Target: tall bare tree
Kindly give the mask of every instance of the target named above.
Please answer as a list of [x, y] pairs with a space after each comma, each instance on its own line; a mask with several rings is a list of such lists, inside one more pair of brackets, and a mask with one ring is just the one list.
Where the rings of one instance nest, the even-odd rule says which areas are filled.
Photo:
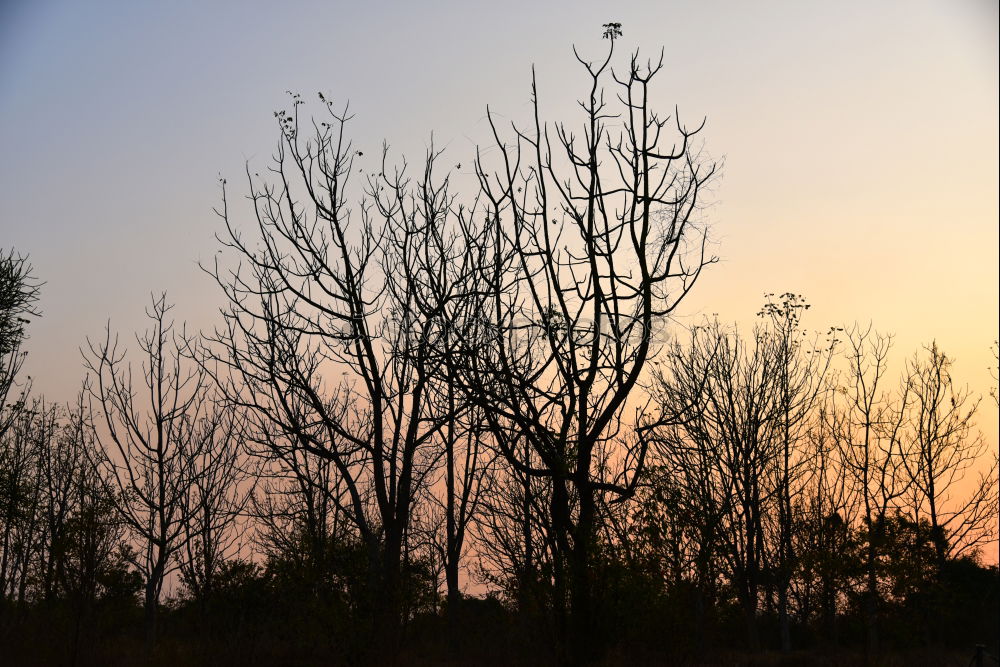
[[[232, 382], [222, 381], [234, 406], [252, 413], [261, 430], [254, 439], [278, 447], [275, 454], [287, 458], [297, 451], [332, 462], [340, 494], [331, 496], [366, 546], [369, 561], [371, 620], [386, 636], [385, 647], [395, 645], [402, 619], [401, 580], [416, 503], [443, 454], [439, 442], [462, 408], [432, 395], [449, 362], [436, 341], [447, 328], [455, 271], [469, 256], [441, 230], [468, 223], [468, 213], [454, 207], [447, 178], [434, 175], [438, 153], [429, 151], [419, 179], [411, 182], [404, 168], [390, 169], [386, 152], [357, 192], [348, 188], [363, 155], [344, 137], [349, 115], [335, 112], [330, 102], [321, 96], [329, 116], [310, 125], [299, 117], [300, 98], [293, 96], [293, 112], [277, 114], [281, 139], [272, 171], [276, 185], [248, 173], [255, 229], [251, 240], [245, 240], [225, 201], [221, 213], [227, 227], [221, 243], [243, 262], [240, 268], [227, 273], [220, 265], [210, 269], [228, 298], [224, 327], [215, 335], [219, 358]], [[361, 202], [353, 209], [350, 203], [355, 195]]]
[[146, 312], [151, 328], [135, 336], [140, 350], [140, 364], [134, 367], [117, 335], [113, 335], [109, 324], [103, 341], [89, 341], [84, 357], [88, 375], [87, 385], [98, 443], [94, 463], [106, 495], [138, 544], [134, 564], [143, 577], [146, 639], [149, 647], [156, 641], [158, 606], [165, 577], [176, 565], [175, 556], [185, 543], [194, 505], [187, 502], [203, 474], [199, 462], [213, 441], [198, 437], [198, 425], [209, 406], [206, 398], [207, 374], [189, 355], [194, 343], [183, 327], [175, 329], [165, 295], [153, 298]]
[[[466, 387], [483, 408], [504, 458], [521, 473], [551, 480], [550, 510], [556, 539], [557, 607], [570, 610], [563, 642], [576, 661], [592, 660], [599, 643], [592, 601], [592, 560], [602, 498], [627, 499], [637, 483], [645, 455], [643, 442], [619, 438], [627, 402], [655, 349], [654, 330], [688, 293], [706, 262], [705, 237], [697, 216], [704, 189], [716, 168], [701, 163], [692, 141], [702, 126], [691, 128], [650, 108], [650, 87], [663, 62], [642, 63], [635, 54], [621, 73], [612, 72], [611, 62], [620, 25], [607, 29], [610, 49], [596, 64], [577, 57], [585, 71], [588, 91], [581, 103], [584, 125], [579, 137], [563, 123], [542, 123], [536, 84], [532, 86], [533, 125], [528, 131], [515, 128], [512, 143], [505, 142], [492, 112], [489, 116], [499, 155], [495, 172], [482, 157], [476, 167], [496, 232], [496, 258], [489, 269], [494, 297], [486, 316], [497, 324], [498, 335], [468, 345], [470, 369]], [[614, 82], [616, 108], [605, 100], [604, 79]], [[537, 457], [536, 464], [524, 457], [523, 441]], [[601, 460], [615, 463], [611, 471], [600, 470]]]

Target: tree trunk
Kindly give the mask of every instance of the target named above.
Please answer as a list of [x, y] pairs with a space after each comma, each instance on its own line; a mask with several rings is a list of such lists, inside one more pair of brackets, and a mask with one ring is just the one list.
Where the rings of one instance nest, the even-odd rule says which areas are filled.
[[567, 580], [566, 573], [567, 565], [572, 566], [567, 561], [571, 554], [569, 535], [569, 500], [565, 480], [554, 478], [552, 484], [551, 511], [552, 529], [555, 537], [556, 547], [553, 554], [553, 610], [556, 634], [558, 641], [557, 654], [561, 663], [572, 664], [571, 646], [572, 641], [567, 601]]
[[575, 665], [587, 664], [598, 662], [602, 657], [603, 645], [593, 618], [592, 566], [594, 546], [594, 526], [595, 510], [593, 493], [589, 488], [586, 481], [578, 479], [576, 483], [580, 505], [579, 519], [575, 528], [574, 543], [570, 553], [571, 601], [571, 655]]
[[151, 652], [156, 643], [158, 613], [157, 584], [156, 580], [159, 575], [154, 570], [147, 582], [145, 587], [144, 604], [144, 623], [145, 645], [147, 652]]
[[375, 602], [375, 622], [372, 639], [381, 643], [378, 658], [383, 661], [390, 662], [395, 661], [401, 646], [402, 637], [401, 598], [401, 572], [402, 538], [399, 526], [390, 526], [386, 532], [386, 539], [382, 556], [381, 579]]
[[460, 546], [450, 543], [453, 541], [449, 538], [449, 546], [446, 558], [445, 569], [447, 592], [446, 610], [448, 633], [448, 645], [454, 654], [458, 647], [460, 605], [462, 596], [459, 586], [459, 564]]

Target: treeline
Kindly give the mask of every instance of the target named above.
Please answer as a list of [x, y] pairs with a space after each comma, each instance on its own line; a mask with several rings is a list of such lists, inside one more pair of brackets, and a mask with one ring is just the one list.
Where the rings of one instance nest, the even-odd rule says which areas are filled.
[[462, 167], [439, 175], [442, 154], [430, 148], [415, 180], [383, 154], [374, 161], [346, 139], [347, 116], [320, 94], [322, 117], [300, 119], [301, 98], [276, 116], [281, 139], [268, 173], [247, 172], [248, 206], [235, 211], [222, 181], [220, 251], [205, 269], [225, 296], [218, 328], [195, 335], [173, 321], [165, 295], [151, 300], [146, 331], [119, 337], [112, 327], [84, 347], [85, 378], [76, 402], [64, 408], [33, 396], [20, 371], [27, 325], [41, 289], [26, 260], [12, 251], [2, 258], [0, 464], [0, 641], [21, 661], [75, 664], [143, 663], [308, 664], [404, 663], [543, 664], [703, 662], [766, 651], [841, 650], [874, 657], [885, 651], [997, 645], [998, 572], [979, 557], [997, 539], [997, 458], [974, 427], [979, 402], [951, 377], [951, 360], [933, 344], [913, 355], [898, 379], [889, 370], [890, 338], [863, 326], [810, 335], [800, 320], [809, 307], [799, 294], [768, 295], [752, 332], [708, 320], [685, 331], [670, 318], [712, 258], [700, 212], [716, 171], [695, 143], [701, 129], [650, 109], [650, 85], [662, 65], [631, 58], [622, 71], [610, 72], [617, 24], [609, 24], [607, 58], [583, 65], [588, 81], [582, 132], [543, 122], [535, 93], [532, 126], [505, 131], [489, 117], [497, 142], [471, 165], [477, 186], [470, 200], [453, 192]]

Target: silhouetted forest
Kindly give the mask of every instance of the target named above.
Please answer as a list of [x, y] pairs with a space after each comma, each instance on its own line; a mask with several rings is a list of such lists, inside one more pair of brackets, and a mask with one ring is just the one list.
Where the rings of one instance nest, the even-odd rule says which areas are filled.
[[977, 429], [977, 415], [997, 408], [995, 394], [982, 400], [951, 375], [952, 361], [934, 342], [892, 365], [892, 337], [864, 324], [807, 329], [805, 297], [792, 293], [765, 295], [750, 330], [713, 319], [678, 321], [673, 315], [715, 258], [703, 213], [719, 170], [702, 148], [703, 120], [691, 124], [648, 105], [661, 62], [630, 56], [611, 70], [619, 24], [606, 25], [607, 56], [579, 63], [590, 79], [572, 123], [544, 121], [532, 86], [532, 121], [524, 128], [488, 116], [495, 142], [477, 152], [470, 181], [433, 149], [408, 168], [385, 147], [374, 170], [349, 139], [349, 114], [321, 94], [313, 112], [297, 94], [276, 115], [278, 139], [272, 164], [249, 165], [237, 198], [222, 180], [215, 259], [201, 267], [220, 295], [218, 324], [198, 333], [175, 320], [166, 295], [152, 297], [142, 332], [108, 330], [84, 342], [80, 394], [67, 406], [38, 396], [22, 369], [31, 319], [42, 315], [45, 288], [26, 257], [11, 249], [0, 256], [0, 648], [5, 664], [129, 665], [550, 664], [941, 664], [967, 664], [979, 644], [998, 655], [1000, 574], [981, 554], [996, 547], [998, 516], [997, 455]]

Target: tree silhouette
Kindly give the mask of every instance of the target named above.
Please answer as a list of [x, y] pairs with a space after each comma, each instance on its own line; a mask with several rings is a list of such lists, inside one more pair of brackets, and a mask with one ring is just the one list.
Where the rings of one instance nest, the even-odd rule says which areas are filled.
[[8, 251], [0, 251], [0, 437], [6, 432], [24, 398], [30, 392], [30, 384], [23, 387], [17, 398], [9, 404], [16, 379], [23, 365], [25, 353], [20, 349], [27, 335], [25, 327], [31, 317], [36, 317], [40, 314], [35, 305], [39, 298], [41, 285], [33, 275], [33, 269], [27, 257], [18, 254], [12, 249]]
[[[698, 206], [716, 167], [701, 164], [691, 141], [702, 126], [690, 129], [677, 119], [661, 116], [649, 107], [650, 86], [663, 62], [641, 64], [633, 54], [621, 76], [611, 70], [614, 40], [604, 58], [594, 64], [577, 57], [590, 79], [584, 100], [582, 141], [561, 123], [543, 125], [533, 82], [534, 126], [529, 130], [515, 129], [512, 144], [502, 139], [494, 114], [489, 115], [499, 155], [495, 172], [481, 157], [476, 167], [495, 231], [493, 258], [485, 272], [493, 299], [486, 310], [496, 333], [465, 341], [466, 391], [483, 409], [500, 452], [519, 473], [551, 480], [549, 504], [555, 541], [553, 581], [564, 646], [574, 661], [593, 660], [601, 647], [591, 599], [593, 558], [604, 497], [625, 501], [642, 476], [645, 442], [619, 437], [627, 402], [656, 346], [655, 328], [684, 299], [707, 262], [705, 235], [697, 223]], [[611, 78], [617, 90], [618, 114], [604, 101], [603, 80]], [[676, 130], [676, 142], [668, 146], [670, 128]], [[525, 457], [520, 443], [526, 443], [533, 457]]]
[[141, 353], [138, 379], [117, 335], [112, 336], [109, 323], [103, 342], [89, 342], [85, 355], [92, 419], [100, 420], [102, 428], [93, 432], [99, 444], [93, 462], [107, 498], [139, 543], [132, 565], [143, 575], [146, 643], [150, 649], [156, 640], [159, 602], [165, 577], [176, 565], [174, 558], [187, 541], [195, 505], [187, 501], [207, 472], [198, 465], [213, 443], [209, 438], [199, 438], [198, 425], [209, 406], [206, 398], [207, 374], [188, 356], [193, 344], [183, 327], [176, 332], [165, 294], [154, 298], [146, 313], [152, 328], [136, 337]]

